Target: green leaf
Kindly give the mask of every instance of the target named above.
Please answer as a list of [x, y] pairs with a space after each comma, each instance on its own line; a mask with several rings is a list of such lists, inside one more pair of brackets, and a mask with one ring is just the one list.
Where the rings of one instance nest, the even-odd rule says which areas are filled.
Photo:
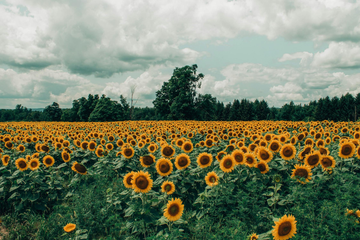
[[67, 166], [67, 163], [63, 163], [61, 164], [56, 168], [59, 169], [60, 169]]
[[14, 186], [10, 188], [9, 192], [11, 192], [19, 188], [21, 186]]
[[28, 199], [32, 202], [36, 201], [40, 196], [40, 194], [38, 193], [33, 193], [33, 195], [32, 193]]

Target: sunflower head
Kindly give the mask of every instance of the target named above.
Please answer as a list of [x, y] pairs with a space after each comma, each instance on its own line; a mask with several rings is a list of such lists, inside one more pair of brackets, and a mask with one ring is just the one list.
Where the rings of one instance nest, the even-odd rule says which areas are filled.
[[296, 224], [295, 217], [291, 215], [287, 216], [288, 215], [284, 215], [283, 217], [278, 220], [280, 221], [275, 222], [275, 226], [273, 226], [272, 234], [275, 240], [282, 240], [292, 238], [296, 233]]
[[312, 168], [316, 167], [320, 162], [321, 156], [320, 152], [318, 151], [314, 151], [314, 152], [309, 154], [305, 157], [305, 161], [304, 161], [306, 165], [310, 166]]
[[164, 210], [164, 216], [170, 221], [176, 221], [180, 219], [183, 213], [184, 207], [181, 200], [177, 198], [168, 201], [167, 206]]
[[267, 162], [261, 160], [261, 161], [258, 162], [255, 166], [255, 167], [259, 169], [262, 174], [264, 174], [268, 172], [269, 171], [269, 167], [267, 163]]
[[85, 166], [81, 164], [80, 164], [75, 161], [73, 164], [72, 168], [71, 169], [76, 172], [82, 175], [86, 175], [87, 174], [87, 170]]
[[140, 157], [140, 162], [143, 167], [150, 167], [152, 163], [153, 164], [155, 161], [155, 155], [154, 157], [151, 153], [150, 155], [147, 155]]
[[218, 180], [219, 178], [217, 174], [213, 171], [211, 172], [209, 172], [205, 178], [206, 184], [211, 187], [216, 186], [214, 185], [218, 185]]
[[213, 158], [211, 154], [204, 152], [200, 154], [199, 153], [197, 160], [197, 164], [198, 164], [200, 168], [204, 168], [210, 166], [212, 164]]
[[1, 161], [2, 159], [2, 163], [5, 167], [6, 166], [9, 164], [10, 160], [10, 156], [8, 155], [4, 155], [3, 157], [2, 155]]
[[261, 161], [269, 162], [271, 161], [273, 157], [273, 153], [267, 148], [263, 147], [259, 147], [257, 153], [257, 158]]
[[171, 145], [165, 144], [164, 144], [161, 149], [161, 153], [163, 157], [170, 158], [175, 154], [175, 150]]
[[320, 160], [320, 164], [324, 170], [328, 169], [329, 168], [334, 168], [336, 163], [335, 159], [331, 156], [326, 155], [322, 155]]
[[250, 153], [246, 153], [244, 154], [245, 160], [245, 164], [250, 167], [254, 167], [257, 162], [254, 154]]
[[182, 170], [186, 168], [190, 165], [191, 161], [189, 156], [187, 154], [183, 153], [178, 155], [177, 156], [175, 160], [175, 165], [178, 170]]
[[54, 158], [52, 156], [48, 155], [44, 157], [43, 158], [43, 164], [47, 167], [53, 166], [53, 165], [55, 162]]
[[280, 154], [282, 158], [282, 159], [286, 160], [290, 160], [294, 158], [296, 154], [296, 149], [294, 145], [290, 144], [286, 144], [282, 146], [280, 150]]
[[156, 163], [156, 168], [158, 173], [162, 176], [166, 176], [170, 175], [173, 170], [173, 166], [172, 162], [168, 159], [164, 158], [160, 158]]
[[38, 169], [40, 165], [40, 161], [37, 159], [32, 159], [28, 162], [30, 163], [28, 164], [30, 169], [33, 171]]
[[312, 175], [311, 171], [311, 167], [307, 165], [300, 165], [296, 164], [295, 167], [292, 172], [292, 178], [296, 178], [300, 183], [304, 184], [310, 181], [311, 179], [311, 175]]
[[161, 186], [162, 192], [166, 192], [169, 196], [170, 195], [175, 192], [175, 186], [173, 182], [169, 181], [164, 181], [162, 185]]
[[256, 240], [260, 237], [255, 233], [252, 233], [249, 237], [248, 235], [248, 239], [251, 240]]
[[275, 140], [272, 140], [269, 144], [269, 148], [268, 146], [269, 150], [270, 150], [274, 152], [278, 152], [280, 150], [281, 146], [280, 142], [279, 141], [274, 139]]
[[228, 154], [224, 151], [221, 151], [217, 153], [216, 157], [217, 161], [221, 162], [221, 161], [225, 155], [226, 155]]
[[131, 146], [127, 146], [122, 149], [122, 154], [125, 158], [129, 159], [133, 157], [135, 152], [133, 148]]
[[132, 171], [132, 172], [127, 173], [124, 177], [123, 182], [126, 188], [133, 188], [132, 180], [135, 173], [135, 172]]
[[220, 167], [222, 171], [227, 172], [231, 172], [233, 171], [236, 164], [236, 163], [234, 159], [231, 155], [225, 155], [222, 159], [220, 163]]
[[64, 162], [69, 162], [71, 158], [69, 153], [67, 151], [63, 150], [61, 154], [62, 158]]
[[16, 167], [21, 171], [25, 171], [29, 167], [27, 162], [24, 158], [20, 158], [16, 160], [15, 163]]
[[346, 141], [340, 145], [339, 154], [340, 157], [345, 159], [349, 158], [353, 156], [356, 150], [356, 149], [355, 145], [351, 142], [350, 141]]
[[98, 157], [104, 157], [104, 149], [100, 146], [102, 145], [98, 146], [95, 152], [95, 153], [97, 156]]
[[244, 154], [241, 150], [237, 149], [235, 150], [231, 153], [231, 155], [234, 159], [237, 165], [238, 164], [244, 164]]
[[147, 172], [139, 171], [133, 175], [131, 182], [134, 190], [136, 192], [146, 193], [150, 191], [152, 187], [153, 183], [153, 181], [151, 178], [149, 173]]
[[182, 150], [187, 153], [190, 153], [193, 149], [193, 145], [191, 141], [186, 141], [182, 146]]

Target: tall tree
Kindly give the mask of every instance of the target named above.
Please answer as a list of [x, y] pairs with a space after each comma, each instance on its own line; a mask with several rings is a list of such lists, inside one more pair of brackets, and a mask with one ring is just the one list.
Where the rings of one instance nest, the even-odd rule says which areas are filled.
[[45, 108], [43, 112], [43, 120], [48, 121], [60, 121], [61, 119], [62, 111], [58, 103], [54, 102], [53, 103]]

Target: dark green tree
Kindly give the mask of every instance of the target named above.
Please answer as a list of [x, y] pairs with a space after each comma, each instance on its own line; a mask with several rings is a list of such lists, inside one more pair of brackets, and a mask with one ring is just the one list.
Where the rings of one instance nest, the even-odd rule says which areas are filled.
[[240, 104], [239, 100], [237, 99], [235, 99], [232, 104], [230, 111], [229, 118], [230, 121], [239, 121], [241, 119]]
[[62, 111], [58, 103], [54, 102], [53, 103], [45, 108], [42, 115], [43, 116], [43, 120], [48, 121], [60, 121], [61, 119]]
[[209, 121], [214, 120], [216, 108], [216, 98], [211, 96], [211, 94], [204, 94], [206, 95], [199, 94], [195, 101], [196, 117], [197, 120], [205, 121]]

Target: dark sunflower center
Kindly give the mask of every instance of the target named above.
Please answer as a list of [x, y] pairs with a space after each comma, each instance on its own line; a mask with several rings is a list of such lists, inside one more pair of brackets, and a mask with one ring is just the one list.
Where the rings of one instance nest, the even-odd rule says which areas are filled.
[[171, 206], [170, 205], [169, 212], [171, 216], [175, 216], [179, 213], [179, 209], [180, 210], [178, 205], [176, 204], [175, 204]]
[[232, 167], [232, 161], [229, 159], [225, 159], [224, 162], [224, 167], [228, 169]]
[[297, 176], [307, 178], [308, 176], [308, 171], [305, 169], [297, 169], [295, 172], [295, 176]]
[[4, 159], [5, 163], [8, 163], [10, 158], [6, 156], [5, 158], [4, 156]]
[[150, 156], [143, 156], [143, 163], [146, 165], [152, 165], [150, 164], [154, 163], [154, 161], [152, 157]]
[[352, 147], [349, 145], [344, 145], [341, 150], [341, 153], [346, 156], [346, 155], [350, 155], [352, 151]]
[[45, 163], [49, 165], [52, 164], [52, 159], [48, 158], [45, 160]]
[[274, 151], [278, 149], [279, 148], [279, 144], [277, 143], [273, 143], [270, 145], [270, 149]]
[[210, 162], [210, 158], [207, 156], [202, 156], [200, 159], [200, 163], [203, 165], [205, 165], [209, 163]]
[[178, 161], [178, 165], [182, 167], [186, 166], [188, 163], [188, 159], [185, 157], [181, 157]]
[[243, 161], [243, 157], [242, 154], [236, 154], [234, 157], [235, 161], [239, 163], [241, 163]]
[[167, 146], [163, 149], [163, 154], [166, 156], [171, 156], [172, 155], [174, 151], [171, 147]]
[[308, 145], [312, 145], [312, 141], [310, 140], [306, 140], [305, 144]]
[[20, 169], [21, 168], [25, 168], [26, 166], [26, 162], [24, 161], [20, 161], [19, 164]]
[[75, 167], [76, 170], [81, 173], [86, 173], [87, 170], [86, 170], [85, 166], [84, 166], [80, 164], [76, 164]]
[[178, 146], [182, 146], [183, 145], [183, 141], [178, 141]]
[[37, 167], [37, 165], [38, 165], [36, 161], [32, 161], [34, 162], [31, 162], [31, 167], [34, 167], [32, 168]]
[[270, 156], [269, 153], [264, 150], [261, 150], [260, 155], [261, 159], [265, 160], [269, 159]]
[[278, 232], [279, 236], [285, 236], [289, 234], [291, 230], [291, 226], [292, 227], [290, 222], [286, 222], [282, 223], [279, 227]]
[[168, 184], [165, 186], [165, 191], [168, 192], [170, 191], [172, 187], [170, 186], [172, 185]]
[[95, 148], [95, 144], [94, 143], [90, 143], [89, 146], [90, 149], [94, 149]]
[[68, 160], [69, 159], [69, 155], [66, 153], [64, 153], [63, 156], [64, 160]]
[[225, 154], [222, 153], [218, 155], [219, 159], [221, 160]]
[[191, 145], [189, 144], [185, 144], [184, 146], [184, 150], [189, 151], [191, 150]]
[[258, 166], [258, 169], [262, 172], [266, 170], [266, 168], [265, 164], [260, 163]]
[[45, 152], [49, 151], [49, 147], [45, 145], [40, 148]]
[[20, 151], [24, 151], [24, 147], [22, 146], [20, 146]]
[[138, 188], [142, 189], [146, 189], [148, 187], [149, 183], [146, 177], [144, 176], [140, 176], [136, 179], [135, 183]]
[[235, 147], [233, 145], [229, 145], [231, 146], [228, 146], [228, 149], [231, 151], [233, 151]]
[[246, 160], [247, 163], [252, 164], [254, 161], [254, 159], [250, 157], [247, 157]]
[[332, 163], [331, 159], [330, 159], [326, 157], [324, 157], [321, 161], [324, 167], [326, 168], [332, 165]]
[[308, 161], [309, 165], [314, 166], [312, 165], [316, 165], [319, 161], [319, 159], [318, 155], [311, 155], [310, 157], [309, 155]]
[[128, 185], [132, 185], [132, 183], [131, 183], [133, 175], [131, 175], [127, 177], [126, 181]]
[[304, 156], [310, 152], [310, 148], [305, 148], [301, 154], [302, 157], [306, 157]]
[[154, 149], [154, 146], [150, 146], [150, 151], [154, 151], [155, 147]]
[[213, 176], [211, 176], [209, 180], [211, 183], [215, 183], [216, 182], [216, 178]]
[[325, 155], [327, 154], [327, 150], [323, 148], [320, 148], [319, 152], [320, 150], [320, 154]]
[[293, 152], [293, 149], [290, 147], [285, 147], [283, 151], [283, 155], [286, 157], [288, 157], [292, 156]]
[[165, 173], [169, 172], [170, 168], [170, 165], [166, 162], [162, 162], [159, 164], [159, 168], [162, 173]]
[[133, 153], [132, 149], [128, 148], [130, 149], [125, 149], [124, 154], [126, 156], [131, 156]]

